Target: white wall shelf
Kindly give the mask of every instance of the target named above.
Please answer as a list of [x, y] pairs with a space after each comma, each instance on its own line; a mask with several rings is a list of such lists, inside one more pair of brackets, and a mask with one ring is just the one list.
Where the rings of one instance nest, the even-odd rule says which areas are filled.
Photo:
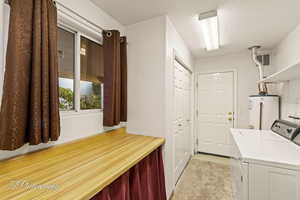
[[293, 65], [292, 65], [285, 68], [267, 77], [260, 81], [258, 82], [283, 82], [293, 80], [299, 78], [300, 78], [300, 63], [298, 63]]

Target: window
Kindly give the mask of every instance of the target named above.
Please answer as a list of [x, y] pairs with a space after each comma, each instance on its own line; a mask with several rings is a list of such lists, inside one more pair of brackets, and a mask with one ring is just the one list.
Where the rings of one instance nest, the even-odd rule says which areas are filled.
[[75, 76], [74, 78], [75, 72], [74, 74], [75, 54], [75, 34], [67, 31], [63, 29], [59, 28], [58, 31], [58, 50], [59, 84], [59, 100], [60, 104], [59, 105], [61, 110], [73, 110], [74, 108], [74, 82]]
[[69, 111], [74, 110], [74, 111], [98, 109], [102, 109], [103, 84], [104, 74], [103, 49], [100, 43], [93, 39], [85, 36], [79, 32], [73, 31], [63, 28], [58, 28], [58, 43], [59, 65], [59, 93], [60, 111]]
[[81, 35], [80, 62], [81, 73], [80, 80], [80, 108], [84, 110], [87, 109], [99, 109], [102, 107], [101, 102], [102, 85], [104, 76], [103, 59], [102, 54], [103, 56], [103, 49], [101, 45], [86, 38]]

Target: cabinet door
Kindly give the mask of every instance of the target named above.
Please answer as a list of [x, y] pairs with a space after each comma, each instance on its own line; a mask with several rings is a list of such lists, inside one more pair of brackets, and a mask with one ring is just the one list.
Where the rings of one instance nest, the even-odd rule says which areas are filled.
[[249, 167], [249, 200], [300, 200], [300, 172], [286, 169], [271, 167], [259, 165], [251, 164]]

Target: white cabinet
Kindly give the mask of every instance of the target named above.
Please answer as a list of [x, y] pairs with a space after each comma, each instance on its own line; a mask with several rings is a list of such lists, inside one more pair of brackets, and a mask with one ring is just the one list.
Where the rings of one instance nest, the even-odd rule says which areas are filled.
[[248, 163], [241, 162], [241, 160], [237, 159], [231, 159], [231, 165], [232, 179], [233, 199], [236, 200], [248, 200]]
[[233, 194], [234, 200], [300, 200], [300, 172], [298, 171], [280, 168], [261, 165], [256, 164], [246, 163], [236, 159], [232, 159], [231, 164], [232, 174]]
[[248, 190], [249, 176], [248, 178], [249, 170], [249, 165], [247, 162], [243, 162], [237, 143], [233, 143], [233, 146], [231, 154], [233, 155], [232, 159], [230, 160], [231, 166], [232, 187], [233, 191], [233, 199], [236, 200], [248, 200]]
[[249, 164], [249, 200], [300, 200], [300, 172], [298, 171], [291, 170], [279, 168], [260, 165], [254, 164]]
[[300, 147], [271, 131], [264, 131], [240, 129], [233, 129], [231, 130], [234, 141], [234, 150], [233, 154], [236, 159], [232, 159], [231, 165], [232, 171], [232, 178], [235, 200], [300, 200]]

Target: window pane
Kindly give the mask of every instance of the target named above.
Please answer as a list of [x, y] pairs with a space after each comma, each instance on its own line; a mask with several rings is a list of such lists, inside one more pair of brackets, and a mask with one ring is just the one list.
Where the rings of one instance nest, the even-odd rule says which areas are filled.
[[81, 68], [80, 95], [81, 93], [80, 108], [83, 109], [102, 109], [102, 85], [104, 76], [103, 49], [101, 45], [86, 38], [81, 36], [81, 47], [80, 51], [81, 59]]
[[59, 56], [58, 60], [59, 68], [59, 94], [60, 110], [70, 110], [74, 109], [74, 78], [75, 72], [74, 74], [75, 42], [75, 34], [72, 33], [67, 31], [60, 28], [58, 28], [58, 52]]

